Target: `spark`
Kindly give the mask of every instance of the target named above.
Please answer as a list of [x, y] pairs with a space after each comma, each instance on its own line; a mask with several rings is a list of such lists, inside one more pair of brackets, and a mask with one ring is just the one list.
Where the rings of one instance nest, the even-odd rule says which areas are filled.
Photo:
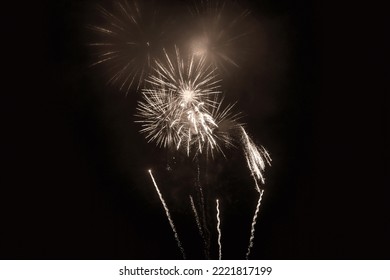
[[154, 5], [147, 5], [136, 0], [119, 0], [114, 3], [113, 12], [101, 7], [97, 7], [104, 21], [101, 25], [91, 25], [87, 27], [97, 34], [96, 41], [88, 44], [95, 49], [96, 61], [90, 65], [93, 66], [101, 64], [105, 65], [109, 76], [108, 83], [117, 85], [121, 91], [129, 92], [131, 88], [136, 87], [137, 90], [141, 87], [152, 66], [153, 59], [158, 55], [160, 42], [164, 32], [158, 28], [161, 24], [156, 16], [156, 11], [148, 7], [154, 7]]
[[149, 142], [154, 141], [157, 145], [165, 148], [172, 147], [178, 150], [184, 150], [189, 156], [192, 150], [196, 154], [201, 153], [205, 150], [210, 151], [212, 155], [215, 150], [222, 152], [222, 147], [231, 147], [233, 139], [229, 135], [229, 129], [226, 124], [237, 124], [238, 114], [232, 114], [232, 109], [234, 105], [230, 105], [223, 109], [218, 94], [220, 94], [220, 82], [217, 78], [213, 67], [205, 63], [204, 59], [194, 59], [193, 55], [186, 60], [181, 57], [178, 48], [175, 48], [175, 58], [171, 58], [164, 49], [165, 61], [156, 61], [155, 73], [149, 76], [147, 82], [150, 87], [143, 90], [143, 101], [138, 102], [137, 110], [138, 122], [142, 123], [141, 133], [145, 133]]
[[182, 254], [184, 260], [185, 259], [186, 259], [184, 250], [180, 241], [179, 237], [172, 219], [168, 208], [158, 187], [151, 170], [149, 169], [148, 171], [155, 187], [158, 194], [161, 202], [165, 210], [166, 215], [168, 219], [170, 225], [174, 234], [174, 236], [177, 242], [177, 244]]
[[251, 252], [251, 248], [253, 247], [254, 243], [253, 244], [255, 233], [255, 228], [259, 211], [261, 204], [262, 199], [264, 191], [265, 190], [261, 190], [259, 194], [259, 197], [256, 208], [253, 218], [251, 226], [251, 233], [249, 241], [249, 243], [246, 255], [246, 259], [248, 259]]
[[218, 238], [219, 254], [219, 260], [223, 259], [222, 258], [222, 252], [221, 235], [220, 223], [221, 224], [220, 218], [219, 201], [220, 200], [216, 199], [217, 218], [217, 224]]

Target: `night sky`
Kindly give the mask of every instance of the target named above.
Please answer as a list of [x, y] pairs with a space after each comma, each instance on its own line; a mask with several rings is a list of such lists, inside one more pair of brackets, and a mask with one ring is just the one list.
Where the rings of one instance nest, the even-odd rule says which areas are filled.
[[[194, 191], [194, 162], [179, 156], [170, 171], [166, 170], [168, 155], [166, 151], [148, 143], [139, 132], [140, 126], [134, 122], [135, 106], [141, 95], [133, 90], [128, 95], [105, 83], [107, 76], [97, 68], [88, 67], [93, 60], [88, 43], [91, 35], [86, 26], [97, 20], [96, 4], [109, 5], [110, 1], [87, 0], [75, 1], [58, 0], [37, 2], [24, 7], [5, 7], [1, 17], [3, 29], [3, 75], [1, 110], [2, 115], [0, 201], [0, 259], [180, 259], [180, 254], [160, 202], [147, 172], [151, 167], [170, 209], [189, 259], [202, 259], [201, 243], [189, 204], [188, 194]], [[379, 82], [384, 76], [376, 72], [382, 63], [375, 13], [363, 6], [364, 16], [345, 14], [343, 9], [308, 0], [252, 1], [240, 1], [241, 6], [251, 11], [251, 18], [258, 28], [253, 38], [256, 51], [243, 49], [247, 54], [239, 71], [223, 74], [229, 102], [237, 100], [237, 109], [243, 112], [243, 120], [255, 142], [267, 148], [273, 159], [273, 166], [265, 171], [267, 182], [256, 230], [251, 259], [389, 259], [389, 184], [385, 182], [388, 165], [384, 88]], [[230, 151], [228, 160], [218, 158], [203, 166], [208, 182], [206, 191], [210, 226], [215, 226], [213, 200], [218, 196], [221, 202], [223, 258], [228, 259], [241, 259], [245, 257], [251, 221], [257, 197], [244, 158], [236, 151]], [[164, 10], [175, 14], [191, 1], [162, 1]], [[217, 258], [216, 232], [212, 232], [211, 258]], [[183, 15], [169, 16], [178, 29]], [[185, 39], [186, 29], [182, 27], [179, 40]]]

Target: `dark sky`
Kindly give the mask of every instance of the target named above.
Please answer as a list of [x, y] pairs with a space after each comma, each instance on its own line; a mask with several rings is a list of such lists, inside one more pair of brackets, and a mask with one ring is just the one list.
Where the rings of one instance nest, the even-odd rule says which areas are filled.
[[[2, 166], [0, 192], [0, 258], [5, 259], [172, 259], [181, 258], [172, 233], [147, 172], [148, 167], [153, 169], [170, 208], [189, 258], [203, 258], [200, 242], [189, 206], [188, 194], [193, 190], [193, 163], [184, 160], [175, 166], [175, 174], [165, 171], [167, 153], [144, 140], [133, 117], [138, 96], [134, 93], [127, 96], [106, 84], [100, 72], [90, 68], [90, 51], [86, 45], [87, 32], [84, 27], [94, 19], [94, 6], [98, 1], [58, 1], [37, 2], [24, 7], [5, 7], [1, 17], [3, 29], [3, 77], [1, 111], [2, 115], [1, 152]], [[261, 39], [267, 38], [267, 52], [248, 57], [262, 59], [260, 67], [254, 62], [243, 65], [241, 73], [227, 80], [253, 138], [269, 150], [273, 158], [273, 167], [267, 170], [267, 186], [256, 230], [252, 259], [389, 259], [389, 192], [385, 180], [388, 170], [385, 129], [388, 125], [385, 118], [386, 100], [379, 70], [382, 62], [375, 10], [358, 6], [364, 13], [348, 14], [349, 9], [306, 0], [248, 1], [239, 2], [251, 11], [251, 16], [263, 30]], [[215, 224], [212, 219], [214, 197], [221, 197], [223, 256], [228, 259], [244, 258], [256, 198], [243, 159], [232, 152], [230, 161], [217, 160], [209, 166], [210, 182], [207, 191], [211, 227]], [[182, 7], [184, 1], [166, 1], [165, 9]], [[213, 238], [211, 258], [216, 258], [216, 246]]]

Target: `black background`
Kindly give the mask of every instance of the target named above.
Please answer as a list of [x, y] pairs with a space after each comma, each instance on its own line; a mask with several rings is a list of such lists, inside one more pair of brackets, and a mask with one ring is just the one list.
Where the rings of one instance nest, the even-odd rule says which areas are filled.
[[[180, 256], [163, 211], [146, 172], [160, 151], [145, 142], [132, 121], [135, 99], [105, 88], [98, 75], [88, 68], [89, 55], [80, 26], [87, 23], [94, 1], [61, 1], [19, 3], [18, 7], [4, 6], [2, 10], [2, 46], [1, 157], [2, 161], [0, 194], [1, 206], [0, 255], [1, 259], [176, 259]], [[276, 104], [280, 109], [266, 116], [260, 126], [257, 118], [247, 122], [255, 138], [259, 137], [274, 157], [274, 164], [267, 176], [269, 184], [259, 218], [252, 259], [389, 259], [389, 192], [385, 180], [388, 165], [385, 129], [387, 125], [385, 116], [386, 100], [381, 71], [383, 43], [379, 31], [382, 23], [374, 7], [354, 7], [326, 6], [318, 1], [269, 1], [245, 2], [255, 17], [281, 20], [285, 29], [279, 35], [286, 39], [289, 69], [281, 76], [287, 80], [277, 92]], [[239, 259], [244, 257], [251, 216], [227, 210], [223, 239], [224, 258]], [[183, 230], [193, 221], [187, 208], [172, 211], [183, 231], [183, 243], [191, 258], [202, 258], [197, 252], [196, 234]], [[178, 191], [171, 202], [177, 204]], [[252, 114], [257, 109], [246, 108]], [[247, 224], [243, 230], [240, 223]]]

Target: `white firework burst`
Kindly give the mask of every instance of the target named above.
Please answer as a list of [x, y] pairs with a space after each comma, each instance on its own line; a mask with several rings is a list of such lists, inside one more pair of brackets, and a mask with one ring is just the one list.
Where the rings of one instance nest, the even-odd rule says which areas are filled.
[[161, 49], [161, 44], [164, 33], [162, 27], [163, 24], [159, 18], [154, 5], [142, 1], [138, 2], [135, 0], [130, 1], [126, 0], [119, 0], [114, 2], [112, 12], [102, 7], [98, 8], [102, 17], [104, 22], [98, 25], [92, 25], [88, 27], [95, 32], [97, 36], [94, 42], [89, 44], [95, 50], [96, 60], [91, 66], [100, 65], [104, 65], [109, 75], [108, 83], [116, 84], [121, 91], [129, 92], [134, 87], [138, 90], [142, 85], [146, 76], [148, 75], [155, 57], [158, 56]]
[[226, 72], [229, 66], [239, 67], [239, 58], [242, 54], [245, 47], [243, 40], [251, 31], [245, 28], [246, 25], [243, 22], [249, 14], [249, 10], [243, 10], [237, 15], [237, 10], [241, 10], [238, 4], [232, 2], [227, 0], [203, 0], [194, 3], [192, 11], [196, 22], [193, 34], [190, 38], [190, 49], [196, 56], [205, 57], [209, 63], [211, 63], [216, 67]]
[[178, 150], [184, 149], [189, 156], [192, 150], [196, 153], [201, 153], [205, 150], [210, 151], [212, 155], [214, 150], [222, 151], [222, 146], [231, 146], [233, 138], [229, 136], [230, 130], [237, 122], [238, 116], [231, 113], [233, 105], [228, 106], [223, 110], [221, 106], [222, 102], [218, 96], [221, 92], [220, 85], [213, 67], [206, 64], [204, 59], [196, 59], [193, 54], [186, 61], [181, 57], [178, 48], [175, 48], [175, 55], [173, 60], [164, 49], [165, 61], [156, 61], [155, 73], [148, 78], [147, 83], [152, 87], [143, 90], [143, 101], [139, 102], [137, 109], [137, 114], [143, 127], [141, 132], [146, 134], [146, 138], [150, 141], [154, 141], [158, 146], [173, 147]]

